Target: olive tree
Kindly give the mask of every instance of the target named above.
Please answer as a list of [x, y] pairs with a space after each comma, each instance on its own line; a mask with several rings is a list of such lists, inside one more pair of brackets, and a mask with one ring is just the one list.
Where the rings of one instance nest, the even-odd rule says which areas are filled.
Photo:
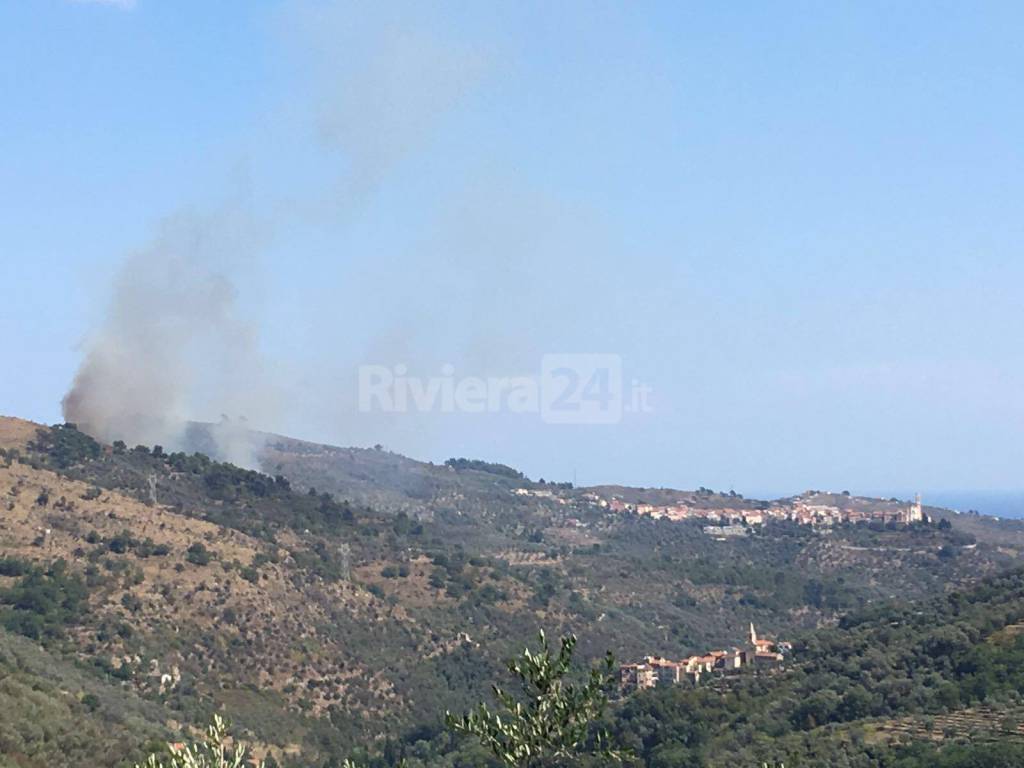
[[511, 768], [527, 768], [568, 765], [584, 756], [599, 756], [619, 763], [624, 755], [611, 747], [607, 732], [594, 726], [608, 704], [607, 692], [614, 680], [614, 660], [610, 652], [601, 664], [590, 668], [584, 679], [574, 682], [572, 658], [577, 641], [574, 635], [563, 636], [558, 654], [553, 653], [543, 631], [539, 634], [540, 648], [535, 652], [528, 649], [508, 663], [509, 672], [516, 677], [522, 689], [521, 695], [517, 696], [494, 684], [493, 691], [500, 707], [495, 711], [483, 704], [467, 714], [458, 717], [446, 711], [445, 721], [454, 732], [474, 736], [501, 761]]
[[254, 763], [248, 756], [245, 745], [228, 746], [229, 741], [227, 723], [218, 715], [214, 715], [212, 722], [208, 727], [203, 739], [195, 743], [182, 745], [168, 745], [166, 753], [161, 755], [151, 754], [144, 763], [138, 764], [134, 768], [242, 768], [242, 766], [265, 767], [263, 762]]

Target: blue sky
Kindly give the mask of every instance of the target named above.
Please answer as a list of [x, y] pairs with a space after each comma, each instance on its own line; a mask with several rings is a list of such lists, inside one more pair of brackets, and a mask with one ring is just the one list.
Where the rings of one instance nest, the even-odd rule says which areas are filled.
[[[1023, 9], [1015, 3], [681, 3], [363, 4], [312, 2], [37, 2], [0, 5], [0, 286], [0, 320], [7, 332], [0, 375], [0, 412], [48, 422], [60, 421], [60, 401], [104, 319], [124, 260], [146, 250], [168, 218], [242, 211], [252, 236], [208, 258], [235, 285], [237, 317], [252, 331], [260, 363], [250, 387], [273, 392], [272, 408], [260, 398], [192, 397], [190, 416], [245, 415], [259, 426], [340, 444], [382, 444], [420, 458], [479, 457], [515, 464], [535, 477], [777, 493], [810, 489], [1019, 489], [1024, 417], [1021, 299], [1024, 178]], [[652, 390], [652, 413], [627, 415], [618, 425], [551, 425], [524, 414], [363, 414], [355, 410], [356, 369], [363, 363], [402, 364], [426, 376], [450, 362], [464, 375], [535, 374], [544, 353], [609, 351]]]

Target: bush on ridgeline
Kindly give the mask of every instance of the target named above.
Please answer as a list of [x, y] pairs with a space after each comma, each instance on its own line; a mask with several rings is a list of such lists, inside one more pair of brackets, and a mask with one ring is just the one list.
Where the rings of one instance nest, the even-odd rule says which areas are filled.
[[458, 471], [473, 470], [487, 473], [518, 480], [526, 478], [523, 473], [509, 466], [497, 463], [488, 462], [481, 460], [462, 458], [449, 458], [445, 463], [446, 466]]
[[88, 460], [98, 458], [101, 453], [101, 446], [97, 441], [77, 429], [76, 425], [69, 423], [38, 430], [34, 439], [29, 445], [30, 450], [43, 454], [48, 462], [59, 469], [65, 469]]

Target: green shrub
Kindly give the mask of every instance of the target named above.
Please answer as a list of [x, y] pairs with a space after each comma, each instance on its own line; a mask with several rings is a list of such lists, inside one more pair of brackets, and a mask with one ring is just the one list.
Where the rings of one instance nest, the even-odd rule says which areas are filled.
[[193, 564], [203, 566], [209, 564], [212, 558], [210, 553], [202, 543], [197, 542], [191, 545], [186, 552], [186, 559]]

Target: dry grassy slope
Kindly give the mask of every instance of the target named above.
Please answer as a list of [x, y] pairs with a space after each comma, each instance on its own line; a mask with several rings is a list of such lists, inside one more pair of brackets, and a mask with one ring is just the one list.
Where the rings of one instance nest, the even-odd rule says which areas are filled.
[[[96, 549], [101, 573], [105, 563], [127, 563], [128, 569], [94, 590], [90, 598], [91, 619], [77, 640], [79, 649], [95, 645], [117, 665], [131, 663], [136, 672], [132, 683], [141, 690], [158, 690], [161, 674], [179, 670], [201, 677], [213, 672], [222, 683], [251, 684], [285, 693], [292, 705], [302, 699], [314, 712], [345, 701], [346, 689], [354, 683], [365, 691], [367, 681], [379, 681], [369, 687], [381, 710], [397, 706], [380, 670], [367, 669], [333, 639], [329, 627], [345, 619], [367, 625], [407, 621], [402, 609], [391, 607], [356, 585], [295, 578], [288, 562], [262, 565], [258, 582], [253, 585], [227, 564], [249, 565], [263, 545], [249, 536], [108, 491], [89, 501], [87, 485], [17, 463], [0, 467], [0, 553], [45, 563], [64, 557], [75, 571], [84, 571]], [[170, 546], [170, 555], [145, 557], [109, 552], [106, 543], [90, 544], [86, 538], [93, 530], [106, 541], [127, 530], [137, 539]], [[114, 633], [111, 639], [101, 639], [97, 629], [106, 620], [128, 623], [143, 640], [144, 653], [135, 652]], [[186, 549], [199, 541], [216, 557], [209, 565], [199, 566], [186, 560]], [[122, 604], [127, 594], [140, 602], [133, 612]], [[45, 506], [38, 500], [45, 490], [50, 500]], [[224, 619], [228, 608], [237, 619]], [[321, 684], [310, 690], [311, 680]]]
[[41, 425], [28, 421], [12, 417], [0, 416], [0, 449], [23, 449], [27, 443], [31, 440]]
[[[204, 520], [203, 503], [214, 508], [222, 502], [207, 499], [174, 506], [153, 505], [109, 488], [100, 489], [39, 467], [38, 456], [23, 451], [24, 462], [0, 459], [0, 556], [18, 556], [45, 565], [62, 558], [80, 575], [91, 571], [90, 616], [73, 630], [73, 652], [85, 661], [100, 658], [132, 671], [132, 686], [144, 695], [165, 698], [163, 675], [181, 673], [180, 691], [192, 685], [240, 717], [246, 707], [265, 723], [277, 697], [292, 710], [318, 715], [333, 707], [348, 713], [353, 722], [393, 721], [407, 711], [425, 709], [420, 683], [425, 683], [433, 695], [446, 690], [446, 656], [470, 645], [476, 666], [484, 645], [507, 637], [508, 628], [523, 620], [566, 625], [571, 617], [559, 609], [539, 610], [530, 604], [531, 587], [485, 564], [466, 564], [465, 573], [476, 585], [494, 585], [499, 596], [490, 600], [488, 616], [499, 619], [502, 629], [466, 616], [463, 603], [429, 581], [438, 568], [419, 551], [372, 544], [380, 531], [390, 537], [390, 518], [370, 523], [372, 535], [360, 530], [361, 543], [353, 540], [353, 581], [324, 581], [306, 562], [299, 566], [289, 555], [342, 543], [283, 527], [275, 531], [277, 545]], [[0, 418], [0, 429], [8, 446], [22, 447], [36, 436], [39, 425]], [[111, 540], [123, 534], [170, 550], [170, 555], [141, 557], [138, 546], [119, 553], [111, 549]], [[187, 549], [199, 541], [214, 555], [207, 566], [188, 561]], [[279, 561], [261, 564], [255, 584], [243, 577], [243, 571], [259, 554], [272, 555]], [[173, 472], [161, 478], [157, 497], [171, 499], [163, 493], [176, 482]], [[387, 578], [382, 573], [400, 566], [409, 570], [404, 578]]]

